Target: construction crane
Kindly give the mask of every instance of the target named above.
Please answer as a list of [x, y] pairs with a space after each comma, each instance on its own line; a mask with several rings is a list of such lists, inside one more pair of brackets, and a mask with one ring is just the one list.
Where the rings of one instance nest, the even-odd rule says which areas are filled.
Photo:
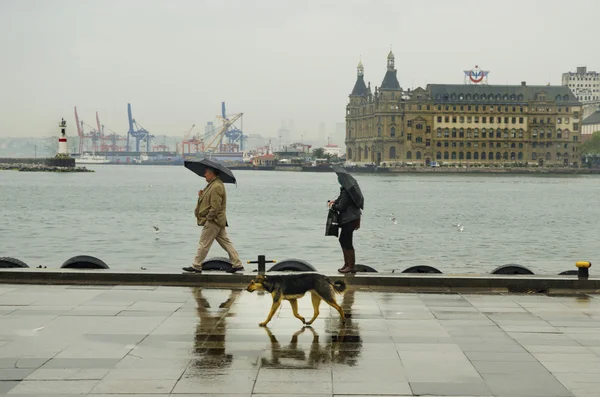
[[[85, 140], [88, 139], [92, 140], [92, 149], [94, 152], [98, 150], [97, 143], [100, 135], [96, 133], [92, 127], [84, 123], [84, 121], [79, 119], [77, 111], [76, 106], [74, 108], [74, 112], [76, 123], [79, 139], [79, 154], [83, 153], [84, 145]], [[84, 131], [84, 124], [92, 129], [87, 135]]]
[[[222, 102], [222, 115], [217, 117], [222, 123], [222, 127], [213, 138], [209, 144], [205, 148], [207, 152], [216, 152], [223, 151], [223, 139], [225, 136], [228, 140], [228, 149], [231, 149], [239, 140], [240, 144], [240, 150], [242, 150], [243, 138], [244, 137], [242, 131], [238, 129], [234, 126], [234, 123], [243, 116], [243, 113], [235, 114], [228, 117], [225, 110], [225, 102]], [[233, 151], [232, 149], [227, 151]]]
[[105, 125], [101, 124], [99, 120], [98, 112], [96, 112], [96, 118], [98, 131], [100, 132], [100, 152], [110, 152], [123, 151], [125, 148], [117, 143], [119, 141], [124, 141], [127, 139], [122, 137], [115, 132], [107, 128], [113, 134], [105, 135]]
[[144, 140], [146, 141], [146, 151], [149, 152], [150, 150], [150, 144], [151, 140], [154, 136], [149, 133], [149, 132], [136, 122], [136, 120], [132, 116], [131, 106], [128, 102], [128, 115], [129, 129], [127, 135], [127, 144], [126, 149], [128, 153], [130, 150], [130, 137], [135, 138], [135, 142], [136, 152], [140, 152], [140, 142]]
[[185, 147], [187, 144], [188, 148], [188, 153], [191, 153], [190, 145], [194, 144], [193, 139], [189, 141], [189, 137], [191, 133], [195, 127], [194, 123], [191, 128], [185, 133], [183, 140], [181, 144], [181, 150], [182, 154], [185, 153]]

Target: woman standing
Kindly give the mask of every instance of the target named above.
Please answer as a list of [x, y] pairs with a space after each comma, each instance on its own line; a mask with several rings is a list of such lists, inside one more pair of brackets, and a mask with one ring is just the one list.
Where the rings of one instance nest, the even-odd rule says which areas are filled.
[[357, 182], [343, 167], [335, 166], [333, 168], [337, 175], [338, 181], [341, 185], [340, 194], [337, 199], [329, 202], [329, 207], [339, 214], [338, 220], [341, 230], [339, 240], [344, 256], [344, 266], [337, 270], [341, 273], [351, 273], [355, 272], [355, 251], [353, 245], [353, 232], [360, 228], [361, 211], [364, 207], [364, 199]]

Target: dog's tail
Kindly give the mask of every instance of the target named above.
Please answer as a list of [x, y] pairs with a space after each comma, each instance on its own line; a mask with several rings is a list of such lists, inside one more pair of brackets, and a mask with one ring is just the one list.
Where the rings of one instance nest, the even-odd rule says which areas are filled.
[[339, 280], [332, 283], [334, 289], [337, 293], [341, 293], [345, 291], [347, 288], [346, 283], [343, 281]]

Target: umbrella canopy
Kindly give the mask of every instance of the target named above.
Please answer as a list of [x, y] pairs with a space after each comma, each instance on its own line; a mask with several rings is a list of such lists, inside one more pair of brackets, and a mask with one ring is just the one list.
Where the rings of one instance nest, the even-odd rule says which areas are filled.
[[211, 168], [218, 171], [219, 177], [223, 183], [236, 183], [236, 179], [231, 171], [221, 163], [215, 160], [204, 158], [198, 161], [194, 160], [188, 160], [184, 161], [184, 166], [188, 169], [200, 176], [204, 177], [204, 175], [206, 168]]
[[359, 209], [364, 209], [364, 198], [359, 186], [355, 178], [350, 175], [346, 169], [340, 166], [333, 166], [332, 168], [337, 175], [339, 181], [343, 188], [347, 191], [351, 198]]

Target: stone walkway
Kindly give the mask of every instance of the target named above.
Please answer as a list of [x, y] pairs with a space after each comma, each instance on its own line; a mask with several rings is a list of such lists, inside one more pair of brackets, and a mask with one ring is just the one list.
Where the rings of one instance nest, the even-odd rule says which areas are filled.
[[[266, 318], [271, 296], [237, 290], [164, 287], [44, 286], [0, 285], [0, 395], [28, 395], [32, 396], [89, 394], [96, 396], [177, 396], [359, 396], [390, 395], [540, 397], [566, 396], [593, 397], [600, 395], [600, 300], [597, 296], [553, 297], [534, 295], [412, 294], [389, 291], [350, 290], [338, 300], [351, 317], [342, 327], [336, 313], [323, 304], [321, 314], [311, 328], [306, 328], [292, 315], [289, 303], [285, 302], [267, 329], [256, 325]], [[300, 313], [306, 317], [313, 313], [309, 296], [299, 300]]]

